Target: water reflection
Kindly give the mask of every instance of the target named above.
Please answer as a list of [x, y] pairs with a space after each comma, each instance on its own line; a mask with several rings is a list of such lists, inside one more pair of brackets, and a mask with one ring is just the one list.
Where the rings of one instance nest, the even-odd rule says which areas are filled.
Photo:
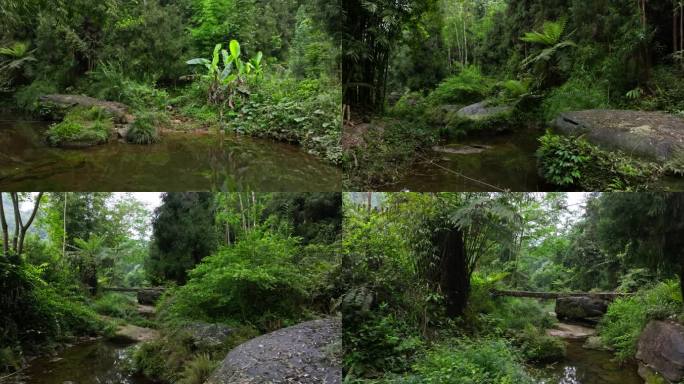
[[66, 150], [48, 147], [42, 138], [42, 132], [47, 128], [45, 123], [0, 122], [0, 188], [5, 190], [136, 191], [237, 190], [272, 191], [336, 191], [341, 189], [341, 171], [304, 152], [296, 146], [248, 137], [232, 135], [172, 133], [165, 134], [161, 143], [148, 146], [130, 145], [116, 142], [91, 148], [76, 150]]
[[17, 377], [13, 383], [20, 384], [60, 384], [67, 383], [90, 384], [152, 384], [149, 380], [134, 373], [131, 367], [130, 355], [133, 347], [128, 344], [122, 344], [105, 341], [95, 341], [78, 345], [62, 351], [56, 358], [44, 357], [32, 361], [30, 366]]
[[581, 341], [567, 341], [567, 355], [563, 361], [541, 368], [541, 379], [538, 384], [643, 384], [643, 380], [638, 376], [636, 364], [628, 363], [621, 365], [613, 361], [613, 356], [610, 352], [585, 349], [581, 346], [585, 342]]
[[396, 190], [408, 189], [414, 191], [491, 191], [497, 189], [517, 191], [531, 191], [548, 190], [548, 186], [538, 174], [535, 153], [538, 146], [537, 138], [543, 133], [538, 131], [524, 131], [487, 138], [475, 138], [455, 141], [458, 143], [476, 147], [481, 146], [492, 147], [480, 153], [466, 154], [455, 154], [439, 153], [435, 164], [428, 161], [419, 162], [408, 172], [406, 177], [389, 189]]

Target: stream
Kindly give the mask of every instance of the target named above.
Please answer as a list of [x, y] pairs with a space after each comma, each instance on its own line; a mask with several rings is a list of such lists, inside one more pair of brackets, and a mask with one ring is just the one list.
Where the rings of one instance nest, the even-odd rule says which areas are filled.
[[566, 358], [562, 361], [541, 369], [542, 380], [538, 384], [644, 384], [638, 373], [636, 364], [630, 363], [620, 365], [612, 361], [613, 356], [610, 352], [593, 350], [583, 348], [584, 340], [566, 340], [567, 352]]
[[535, 153], [538, 146], [538, 139], [544, 132], [530, 129], [489, 137], [459, 139], [440, 144], [443, 148], [459, 144], [477, 147], [489, 147], [480, 153], [458, 154], [435, 152], [436, 159], [433, 163], [425, 159], [416, 163], [402, 180], [390, 187], [391, 190], [429, 191], [492, 191], [497, 189], [515, 191], [529, 191], [552, 190], [538, 174]]
[[58, 357], [43, 357], [33, 360], [28, 368], [23, 371], [11, 380], [4, 381], [9, 384], [140, 384], [152, 384], [152, 382], [133, 373], [130, 364], [130, 354], [133, 344], [123, 344], [115, 342], [102, 340], [96, 340], [72, 346], [59, 353]]
[[64, 149], [49, 147], [44, 141], [44, 133], [50, 123], [16, 120], [16, 116], [0, 116], [0, 189], [12, 191], [38, 190], [43, 191], [159, 191], [217, 190], [292, 191], [341, 191], [341, 170], [318, 159], [294, 145], [232, 134], [167, 132], [163, 134], [161, 143], [145, 146], [116, 142], [84, 149]]

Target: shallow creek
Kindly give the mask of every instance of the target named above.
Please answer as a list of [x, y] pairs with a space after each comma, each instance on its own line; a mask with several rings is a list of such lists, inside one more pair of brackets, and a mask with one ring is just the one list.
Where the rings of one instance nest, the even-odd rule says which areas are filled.
[[528, 191], [550, 190], [543, 179], [538, 176], [535, 152], [538, 146], [538, 138], [544, 133], [537, 130], [525, 130], [491, 137], [459, 139], [440, 144], [441, 148], [447, 149], [462, 145], [474, 148], [484, 148], [483, 150], [465, 154], [436, 152], [432, 162], [427, 159], [420, 160], [407, 172], [407, 176], [388, 188], [392, 190], [430, 191], [491, 191], [495, 190]]
[[133, 345], [128, 343], [120, 343], [102, 340], [98, 340], [80, 344], [70, 347], [59, 353], [57, 357], [43, 357], [33, 360], [28, 368], [4, 383], [19, 384], [153, 384], [149, 380], [134, 374], [131, 369], [130, 356]]
[[16, 116], [0, 116], [0, 190], [77, 191], [158, 191], [217, 190], [290, 191], [341, 191], [341, 170], [322, 161], [293, 145], [238, 135], [214, 133], [187, 133], [171, 132], [163, 134], [161, 143], [145, 146], [116, 142], [85, 149], [62, 149], [49, 147], [45, 142], [44, 135], [49, 123], [17, 120]]
[[566, 340], [567, 350], [566, 358], [562, 361], [541, 369], [542, 380], [538, 384], [644, 384], [637, 372], [637, 365], [630, 363], [621, 365], [612, 361], [613, 356], [610, 352], [593, 350], [583, 348], [584, 340]]

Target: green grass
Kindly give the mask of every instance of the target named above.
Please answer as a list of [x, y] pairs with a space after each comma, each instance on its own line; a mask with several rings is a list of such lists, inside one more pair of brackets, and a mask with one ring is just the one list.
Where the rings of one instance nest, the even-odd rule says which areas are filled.
[[100, 314], [122, 320], [135, 325], [146, 327], [155, 327], [155, 323], [139, 314], [135, 297], [119, 293], [108, 293], [96, 299], [91, 305], [94, 311]]
[[159, 114], [147, 112], [149, 113], [142, 113], [137, 116], [135, 121], [131, 124], [126, 135], [126, 140], [131, 143], [138, 144], [152, 144], [158, 142], [160, 139], [158, 129], [158, 127], [161, 123]]
[[103, 109], [96, 107], [88, 108], [76, 107], [67, 114], [62, 122], [52, 125], [47, 132], [47, 140], [50, 145], [57, 146], [68, 144], [81, 144], [92, 145], [101, 144], [107, 142], [114, 126], [112, 119]]

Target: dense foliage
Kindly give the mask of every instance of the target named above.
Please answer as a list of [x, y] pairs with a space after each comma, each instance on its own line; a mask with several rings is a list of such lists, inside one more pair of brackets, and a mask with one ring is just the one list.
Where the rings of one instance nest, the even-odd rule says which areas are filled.
[[[339, 163], [339, 83], [338, 46], [331, 36], [332, 15], [318, 6], [318, 0], [214, 0], [134, 1], [114, 0], [99, 4], [84, 0], [53, 3], [41, 0], [21, 1], [10, 0], [0, 10], [3, 25], [0, 31], [0, 97], [13, 100], [14, 107], [35, 114], [48, 114], [39, 97], [53, 93], [81, 94], [126, 104], [137, 119], [126, 138], [130, 143], [149, 144], [159, 141], [159, 129], [178, 129], [170, 120], [190, 120], [187, 125], [214, 126], [229, 131], [257, 135], [301, 144], [305, 150], [333, 163]], [[55, 126], [49, 138], [52, 143], [69, 140], [101, 141], [112, 133], [112, 126], [95, 129], [72, 118]]]
[[[345, 121], [349, 135], [356, 136], [354, 127], [369, 120], [380, 123], [388, 114], [403, 121], [385, 125], [382, 134], [374, 133], [358, 138], [375, 153], [359, 162], [359, 153], [367, 148], [353, 146], [344, 160], [349, 185], [355, 189], [377, 189], [396, 179], [397, 170], [429, 156], [433, 143], [441, 138], [454, 141], [454, 135], [493, 136], [502, 132], [532, 127], [541, 132], [562, 112], [590, 109], [621, 109], [683, 113], [681, 83], [684, 67], [682, 59], [681, 1], [605, 1], [479, 0], [354, 1], [345, 3], [346, 13], [343, 48], [343, 81], [344, 103], [351, 107]], [[587, 170], [575, 165], [580, 159], [567, 160], [562, 152], [557, 164], [547, 159], [540, 164], [542, 176], [557, 188], [589, 190], [623, 190], [641, 188], [664, 174], [621, 154], [596, 155], [598, 164]], [[513, 116], [473, 117], [455, 116], [458, 109], [483, 101], [480, 107], [513, 106]], [[397, 147], [391, 138], [402, 133], [405, 125], [412, 125], [426, 140], [409, 137], [407, 146]], [[587, 152], [581, 144], [567, 146], [570, 152]], [[477, 129], [463, 128], [464, 120], [476, 120]], [[401, 158], [398, 168], [392, 165], [396, 158]], [[386, 174], [374, 168], [388, 168]]]
[[343, 295], [345, 374], [349, 382], [388, 383], [521, 383], [542, 381], [545, 364], [564, 361], [567, 342], [546, 332], [559, 321], [551, 313], [554, 303], [530, 298], [504, 297], [491, 294], [496, 290], [552, 292], [597, 290], [635, 292], [633, 296], [618, 299], [609, 305], [607, 314], [600, 320], [599, 330], [603, 344], [615, 349], [615, 357], [623, 362], [635, 356], [637, 339], [650, 319], [680, 319], [683, 312], [679, 276], [679, 237], [673, 234], [681, 232], [681, 198], [678, 194], [608, 193], [574, 196], [564, 193], [534, 194], [418, 193], [351, 193], [345, 201]]

